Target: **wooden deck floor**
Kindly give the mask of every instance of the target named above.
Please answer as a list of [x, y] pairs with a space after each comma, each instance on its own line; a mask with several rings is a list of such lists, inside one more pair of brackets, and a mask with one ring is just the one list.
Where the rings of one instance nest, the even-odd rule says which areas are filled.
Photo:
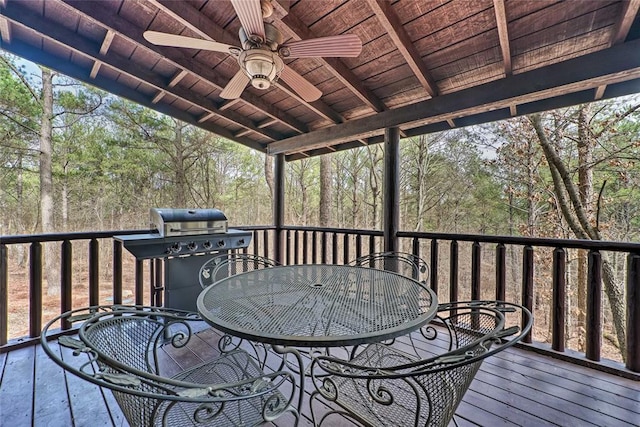
[[[458, 409], [456, 419], [459, 426], [543, 426], [548, 425], [571, 426], [640, 426], [640, 382], [622, 378], [518, 349], [509, 349], [485, 361]], [[0, 355], [0, 426], [18, 427], [23, 426], [127, 426], [126, 422], [111, 393], [65, 372], [48, 358], [40, 346], [31, 346]], [[210, 330], [200, 331], [193, 345], [181, 353], [167, 356], [168, 363], [180, 364], [184, 361], [208, 357], [216, 353], [217, 332]], [[308, 405], [304, 405], [301, 426], [311, 425]], [[278, 425], [288, 426], [293, 423], [292, 418], [279, 420]], [[333, 425], [344, 424], [335, 420]]]

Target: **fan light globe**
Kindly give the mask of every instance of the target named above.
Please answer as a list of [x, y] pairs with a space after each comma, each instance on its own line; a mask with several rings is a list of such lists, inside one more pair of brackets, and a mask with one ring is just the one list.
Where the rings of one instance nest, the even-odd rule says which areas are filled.
[[240, 65], [250, 79], [252, 86], [258, 89], [268, 89], [275, 80], [279, 77], [284, 65], [281, 59], [273, 52], [260, 49], [253, 49], [242, 52], [238, 59]]

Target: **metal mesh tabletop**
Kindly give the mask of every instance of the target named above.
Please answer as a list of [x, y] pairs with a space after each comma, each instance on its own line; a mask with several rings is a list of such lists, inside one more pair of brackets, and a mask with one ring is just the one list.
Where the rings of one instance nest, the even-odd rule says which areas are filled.
[[423, 284], [390, 271], [342, 265], [294, 265], [251, 271], [226, 278], [207, 288], [200, 294], [197, 304], [198, 310], [203, 318], [215, 327], [238, 337], [275, 344], [301, 346], [337, 346], [376, 342], [402, 335], [423, 325], [434, 317], [437, 307], [436, 295]]

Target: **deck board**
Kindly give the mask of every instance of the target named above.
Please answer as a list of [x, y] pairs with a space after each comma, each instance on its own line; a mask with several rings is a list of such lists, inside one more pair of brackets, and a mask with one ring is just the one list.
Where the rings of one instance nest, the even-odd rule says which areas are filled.
[[[584, 426], [595, 425], [618, 426], [640, 426], [640, 382], [601, 372], [520, 349], [510, 348], [484, 361], [455, 415], [459, 427], [486, 426]], [[0, 355], [0, 426], [127, 426], [126, 422], [111, 393], [64, 371], [48, 358], [40, 346], [31, 346]], [[206, 329], [199, 332], [187, 348], [173, 349], [162, 356], [161, 367], [163, 374], [167, 374], [218, 355], [217, 341], [220, 335], [217, 331]], [[308, 399], [312, 388], [311, 379], [307, 377], [300, 426], [312, 426]], [[413, 339], [417, 346], [428, 353], [437, 342], [428, 342], [418, 335]], [[53, 348], [62, 353], [65, 360], [80, 362], [69, 350], [53, 344]], [[278, 356], [270, 352], [267, 358], [267, 369], [277, 369], [279, 362]], [[293, 417], [288, 416], [278, 420], [274, 425], [283, 427], [292, 425]], [[339, 418], [334, 417], [325, 425], [345, 425]], [[401, 339], [395, 344], [400, 348], [407, 348], [409, 340]]]

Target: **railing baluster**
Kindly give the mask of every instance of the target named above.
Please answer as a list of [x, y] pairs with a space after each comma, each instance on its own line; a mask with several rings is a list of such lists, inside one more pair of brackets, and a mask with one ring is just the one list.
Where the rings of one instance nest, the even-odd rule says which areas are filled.
[[[61, 307], [61, 314], [73, 309], [72, 302], [72, 243], [68, 240], [63, 240], [61, 247], [61, 268], [60, 285]], [[61, 326], [63, 330], [69, 329], [72, 325], [67, 320], [63, 320]]]
[[587, 299], [586, 318], [586, 357], [591, 360], [600, 361], [601, 356], [602, 334], [602, 261], [600, 251], [590, 251], [588, 265]]
[[321, 263], [326, 264], [328, 260], [328, 233], [323, 231], [322, 233], [321, 231]]
[[496, 247], [496, 264], [495, 268], [496, 272], [496, 299], [502, 301], [506, 301], [506, 248], [504, 244], [500, 243]]
[[376, 252], [375, 241], [374, 236], [369, 236], [369, 253], [373, 253]]
[[297, 229], [295, 232], [294, 239], [295, 237], [294, 244], [294, 248], [295, 252], [294, 259], [295, 264], [299, 264], [300, 262], [300, 237], [299, 232]]
[[99, 242], [96, 238], [90, 240], [89, 245], [89, 306], [95, 306], [99, 304]]
[[552, 330], [552, 348], [557, 351], [564, 352], [565, 348], [566, 310], [566, 253], [563, 248], [556, 248], [553, 252], [553, 294], [552, 301], [553, 307]]
[[458, 255], [458, 243], [456, 240], [452, 240], [450, 246], [450, 290], [449, 301], [454, 302], [458, 301], [458, 264], [459, 260]]
[[627, 317], [626, 322], [627, 328], [626, 367], [630, 370], [636, 372], [640, 372], [640, 254], [629, 254], [628, 258], [627, 297]]
[[30, 245], [30, 253], [29, 266], [30, 272], [29, 276], [30, 282], [30, 297], [29, 301], [30, 325], [30, 337], [38, 337], [42, 329], [42, 281], [43, 277], [42, 272], [42, 246], [40, 242], [35, 242]]
[[308, 231], [305, 230], [303, 233], [303, 263], [305, 264], [309, 263], [309, 250], [308, 245], [309, 247]]
[[350, 249], [349, 245], [350, 241], [350, 234], [344, 232], [343, 237], [343, 257], [342, 264], [347, 264], [350, 260], [349, 255]]
[[0, 244], [0, 345], [5, 345], [8, 340], [8, 247], [4, 244]]
[[[420, 258], [420, 243], [419, 239], [413, 237], [412, 242], [412, 253], [415, 257]], [[419, 279], [418, 274], [419, 276], [419, 272], [415, 271], [414, 272], [414, 279], [417, 280]]]
[[163, 272], [163, 259], [154, 259], [153, 262], [155, 266], [154, 271], [155, 269], [154, 281], [155, 299], [155, 306], [161, 307], [163, 304], [163, 293], [164, 289]]
[[338, 240], [339, 242], [338, 236], [336, 232], [332, 232], [332, 262], [333, 264], [337, 264], [338, 254]]
[[355, 247], [356, 251], [355, 258], [358, 258], [362, 256], [362, 236], [361, 234], [357, 234], [356, 237]]
[[[272, 258], [270, 254], [269, 241], [269, 230], [264, 230], [263, 233], [263, 256], [268, 258]], [[279, 258], [279, 254], [276, 254], [276, 257], [273, 258], [280, 262]]]
[[437, 295], [438, 293], [438, 243], [437, 239], [431, 239], [431, 252], [430, 257], [429, 276], [430, 280], [431, 288]]
[[144, 296], [143, 298], [144, 290], [144, 282], [143, 278], [144, 270], [144, 260], [136, 259], [135, 264], [135, 297], [134, 295], [136, 305], [144, 305]]
[[122, 272], [123, 274], [122, 265], [122, 255], [123, 249], [122, 242], [114, 239], [113, 250], [113, 304], [122, 304]]
[[472, 257], [471, 280], [471, 300], [481, 300], [481, 246], [479, 242], [473, 242], [472, 247]]
[[[534, 252], [533, 248], [530, 246], [525, 246], [523, 249], [523, 265], [522, 304], [533, 313], [533, 292]], [[523, 342], [530, 343], [532, 342], [531, 331], [523, 338]]]
[[291, 264], [292, 257], [291, 250], [291, 232], [290, 230], [286, 230], [286, 243], [285, 247], [286, 259], [287, 266]]
[[317, 263], [318, 258], [318, 254], [317, 245], [318, 247], [317, 240], [317, 231], [313, 231], [315, 232], [312, 232], [312, 255], [311, 253], [312, 259], [312, 263]]
[[255, 254], [259, 254], [259, 234], [258, 230], [254, 230], [252, 234], [253, 234], [252, 240], [253, 248], [253, 253]]

